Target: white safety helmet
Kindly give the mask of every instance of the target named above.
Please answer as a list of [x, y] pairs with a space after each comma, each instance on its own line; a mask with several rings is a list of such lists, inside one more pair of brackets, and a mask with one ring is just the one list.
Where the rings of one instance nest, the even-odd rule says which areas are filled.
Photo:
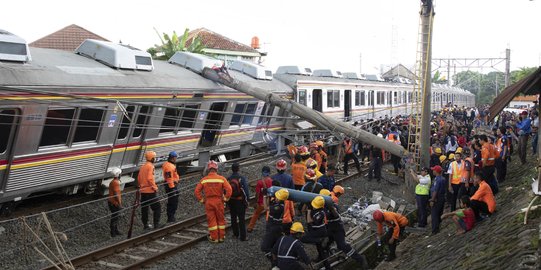
[[113, 175], [114, 177], [118, 177], [122, 174], [122, 170], [121, 169], [117, 167], [113, 167], [110, 171]]

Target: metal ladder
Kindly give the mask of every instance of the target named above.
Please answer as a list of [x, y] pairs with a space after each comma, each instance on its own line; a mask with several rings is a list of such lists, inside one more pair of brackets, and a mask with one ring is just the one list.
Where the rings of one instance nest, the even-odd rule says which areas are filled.
[[[408, 131], [408, 150], [411, 154], [411, 158], [410, 162], [415, 165], [418, 170], [421, 162], [420, 161], [421, 129], [421, 115], [423, 111], [423, 102], [426, 97], [426, 78], [422, 80], [423, 52], [423, 35], [422, 13], [419, 18], [417, 43], [416, 62], [414, 69], [414, 73], [416, 77], [414, 81], [413, 88], [409, 102], [410, 106], [410, 113]], [[429, 25], [429, 30], [428, 35], [432, 34], [433, 18], [433, 12], [430, 12]], [[431, 47], [430, 41], [427, 45], [427, 55]], [[427, 72], [427, 76], [431, 76], [431, 72]]]

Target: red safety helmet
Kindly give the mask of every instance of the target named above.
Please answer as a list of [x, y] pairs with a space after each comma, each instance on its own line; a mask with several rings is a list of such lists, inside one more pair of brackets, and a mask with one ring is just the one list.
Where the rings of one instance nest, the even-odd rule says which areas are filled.
[[217, 170], [218, 168], [218, 163], [215, 161], [212, 160], [208, 162], [207, 165], [207, 170], [213, 169]]
[[309, 149], [305, 146], [301, 146], [300, 148], [299, 146], [299, 151], [297, 151], [301, 154], [299, 155], [308, 155], [311, 153], [307, 150]]
[[285, 160], [281, 159], [276, 162], [276, 169], [279, 170], [286, 170], [287, 166], [287, 162]]
[[314, 180], [316, 179], [316, 174], [314, 170], [309, 168], [309, 169], [306, 170], [305, 176], [307, 179]]
[[374, 220], [379, 222], [383, 222], [384, 218], [383, 213], [381, 210], [377, 210], [373, 212], [373, 218]]
[[316, 169], [318, 165], [317, 161], [313, 159], [309, 159], [306, 164], [307, 168]]
[[310, 143], [310, 148], [318, 149], [317, 148], [317, 144], [315, 142], [311, 142], [313, 143]]

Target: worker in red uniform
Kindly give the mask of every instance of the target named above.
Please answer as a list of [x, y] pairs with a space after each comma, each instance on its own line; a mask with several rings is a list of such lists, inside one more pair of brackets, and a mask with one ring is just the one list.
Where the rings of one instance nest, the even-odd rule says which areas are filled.
[[265, 198], [267, 194], [267, 189], [272, 186], [272, 180], [270, 176], [271, 170], [267, 165], [262, 168], [262, 179], [258, 180], [256, 184], [256, 188], [255, 189], [257, 202], [256, 203], [255, 210], [251, 218], [249, 225], [248, 224], [247, 232], [252, 232], [261, 213], [265, 211], [264, 202]]
[[178, 156], [176, 152], [174, 151], [169, 153], [168, 160], [162, 165], [163, 176], [166, 182], [165, 189], [166, 193], [168, 197], [167, 208], [167, 222], [175, 222], [175, 213], [178, 207], [179, 194], [178, 187], [180, 178], [176, 166], [176, 160]]
[[161, 211], [160, 203], [157, 194], [158, 188], [155, 182], [154, 172], [155, 168], [154, 165], [156, 158], [156, 153], [153, 151], [147, 151], [145, 154], [145, 158], [147, 162], [143, 165], [141, 167], [138, 174], [138, 186], [140, 190], [141, 196], [142, 217], [142, 221], [145, 229], [150, 229], [150, 225], [148, 223], [148, 208], [150, 207], [153, 212], [153, 218], [154, 228], [158, 228], [162, 226], [159, 223], [160, 219]]
[[[385, 260], [390, 262], [396, 258], [396, 254], [395, 254], [397, 242], [400, 236], [404, 231], [409, 222], [405, 216], [390, 211], [382, 212], [381, 210], [377, 210], [373, 212], [373, 218], [377, 223], [378, 245], [382, 242], [388, 245], [390, 253]], [[388, 228], [387, 232], [382, 238], [383, 232], [383, 226], [384, 222]]]
[[217, 175], [218, 165], [215, 161], [208, 161], [207, 168], [208, 174], [200, 180], [195, 189], [195, 196], [199, 202], [205, 205], [209, 233], [208, 240], [213, 243], [222, 242], [225, 240], [225, 231], [226, 225], [224, 213], [224, 202], [227, 202], [230, 198], [232, 194], [232, 189], [226, 178], [218, 174]]
[[113, 179], [109, 185], [109, 189], [108, 206], [111, 213], [110, 226], [110, 233], [112, 237], [118, 236], [122, 234], [118, 230], [118, 226], [119, 212], [122, 208], [122, 199], [120, 187], [120, 176], [122, 172], [120, 168], [116, 167], [111, 170], [111, 172], [113, 175]]

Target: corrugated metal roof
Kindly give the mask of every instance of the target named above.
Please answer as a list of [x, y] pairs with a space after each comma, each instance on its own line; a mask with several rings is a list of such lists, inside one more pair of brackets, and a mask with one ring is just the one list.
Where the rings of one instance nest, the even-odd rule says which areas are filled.
[[530, 75], [504, 89], [494, 100], [489, 110], [490, 112], [490, 118], [491, 120], [502, 111], [517, 94], [522, 93], [526, 95], [535, 95], [541, 93], [541, 66], [537, 70]]
[[41, 48], [56, 49], [70, 51], [74, 51], [84, 40], [89, 39], [93, 39], [105, 41], [110, 41], [106, 39], [77, 25], [72, 24], [44, 37], [41, 38], [29, 44], [29, 46], [34, 47]]

